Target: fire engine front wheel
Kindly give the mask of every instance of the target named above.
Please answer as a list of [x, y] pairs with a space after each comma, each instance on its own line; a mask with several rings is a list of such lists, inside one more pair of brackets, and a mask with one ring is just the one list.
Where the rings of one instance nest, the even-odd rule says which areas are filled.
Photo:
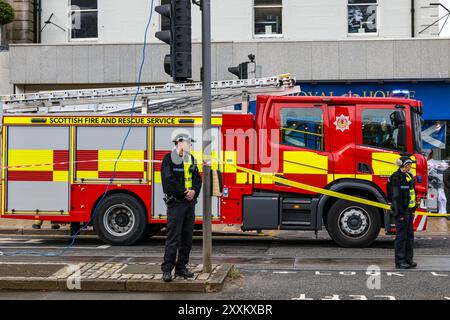
[[115, 194], [108, 197], [102, 202], [98, 208], [94, 218], [94, 227], [99, 237], [105, 242], [112, 245], [118, 245], [125, 246], [132, 245], [141, 240], [148, 234], [148, 224], [145, 210], [139, 201], [130, 195], [124, 194]]
[[328, 232], [332, 239], [339, 245], [343, 247], [366, 247], [373, 243], [379, 234], [381, 226], [381, 221], [379, 213], [376, 209], [369, 206], [354, 203], [344, 200], [337, 200], [331, 207], [328, 213], [326, 224]]

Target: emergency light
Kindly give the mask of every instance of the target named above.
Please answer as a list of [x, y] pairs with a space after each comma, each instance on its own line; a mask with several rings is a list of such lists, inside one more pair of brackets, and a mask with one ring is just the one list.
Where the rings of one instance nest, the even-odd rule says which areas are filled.
[[390, 97], [406, 98], [409, 99], [410, 97], [410, 91], [408, 90], [393, 90], [390, 95]]

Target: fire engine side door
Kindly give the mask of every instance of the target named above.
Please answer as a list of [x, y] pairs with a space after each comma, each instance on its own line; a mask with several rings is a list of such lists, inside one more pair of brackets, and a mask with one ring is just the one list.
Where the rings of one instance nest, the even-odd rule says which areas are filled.
[[[357, 118], [361, 125], [358, 126], [356, 133], [356, 149], [358, 162], [357, 165], [357, 177], [363, 179], [371, 181], [380, 187], [386, 193], [386, 188], [387, 178], [399, 168], [394, 163], [400, 156], [402, 148], [397, 145], [397, 140], [398, 130], [392, 122], [391, 115], [397, 110], [395, 105], [390, 104], [382, 105], [379, 104], [375, 105], [357, 105]], [[410, 117], [405, 114], [407, 122], [407, 127], [410, 128]], [[415, 165], [413, 165], [413, 172], [415, 175]], [[413, 134], [408, 131], [408, 135]], [[407, 147], [411, 150], [411, 145]]]
[[[291, 180], [322, 188], [327, 185], [328, 174], [332, 169], [332, 165], [328, 135], [329, 130], [327, 108], [326, 104], [315, 104], [288, 102], [290, 103], [273, 103], [270, 119], [268, 123], [268, 129], [279, 133], [277, 137], [274, 133], [268, 135], [267, 144], [270, 149], [271, 159], [270, 164], [261, 164], [261, 172], [277, 172], [278, 176]], [[265, 182], [263, 178], [260, 185], [264, 189], [268, 189], [278, 193], [296, 193], [313, 195], [314, 193], [305, 190], [301, 190], [277, 183]]]

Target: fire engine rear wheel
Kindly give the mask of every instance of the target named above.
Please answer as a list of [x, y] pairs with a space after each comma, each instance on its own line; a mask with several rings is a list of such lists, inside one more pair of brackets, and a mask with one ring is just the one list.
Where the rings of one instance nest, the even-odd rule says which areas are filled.
[[139, 201], [135, 198], [126, 194], [113, 194], [105, 199], [99, 206], [94, 218], [94, 227], [99, 237], [105, 242], [112, 245], [119, 245], [123, 246], [132, 245], [141, 240], [147, 235], [148, 228], [148, 224], [145, 210]]
[[343, 247], [367, 247], [375, 241], [379, 234], [381, 226], [381, 221], [379, 213], [375, 208], [355, 203], [340, 199], [333, 204], [329, 210], [326, 223], [327, 225], [327, 230], [332, 239], [339, 245]]

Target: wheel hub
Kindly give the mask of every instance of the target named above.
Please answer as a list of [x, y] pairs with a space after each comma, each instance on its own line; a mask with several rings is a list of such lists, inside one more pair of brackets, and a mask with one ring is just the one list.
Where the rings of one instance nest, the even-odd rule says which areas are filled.
[[367, 231], [369, 227], [370, 223], [370, 219], [366, 211], [361, 208], [348, 208], [341, 213], [339, 220], [339, 225], [342, 232], [346, 235], [352, 237], [360, 237], [364, 235]]
[[128, 224], [130, 220], [126, 213], [121, 212], [121, 213], [118, 214], [115, 219], [115, 223], [120, 227], [124, 227]]
[[103, 222], [106, 229], [110, 234], [118, 237], [122, 237], [130, 233], [134, 227], [135, 223], [135, 216], [133, 210], [124, 204], [117, 204], [110, 207], [106, 212], [103, 219]]

